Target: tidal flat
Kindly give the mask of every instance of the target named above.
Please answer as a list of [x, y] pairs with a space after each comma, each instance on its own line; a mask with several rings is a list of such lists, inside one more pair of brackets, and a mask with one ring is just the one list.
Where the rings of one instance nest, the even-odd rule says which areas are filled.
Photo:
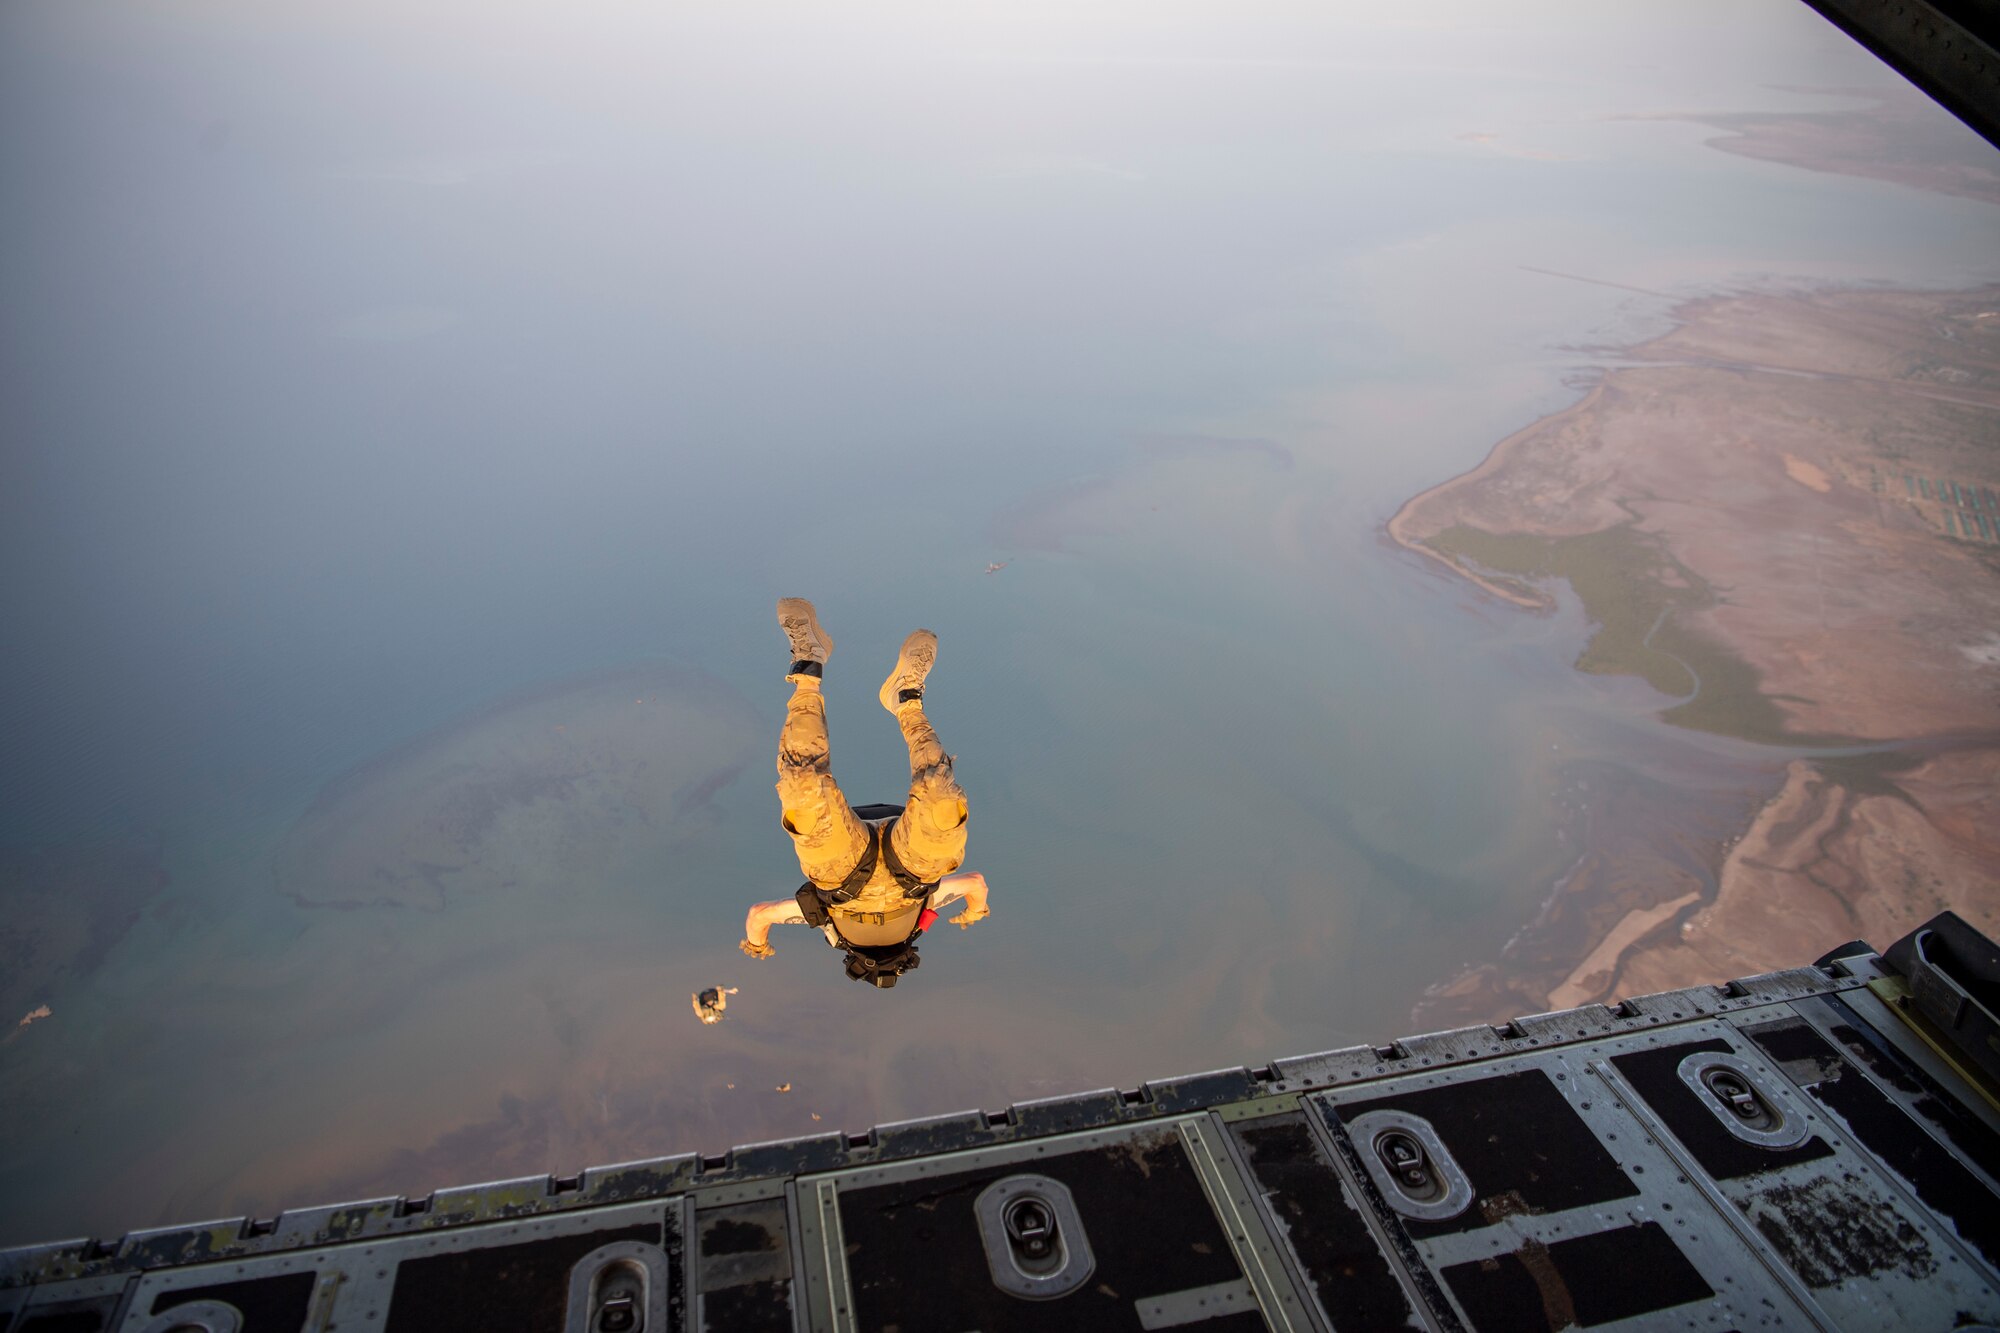
[[1460, 523], [1433, 536], [1426, 544], [1453, 561], [1473, 564], [1490, 578], [1505, 579], [1525, 597], [1535, 597], [1534, 586], [1554, 579], [1566, 582], [1581, 601], [1593, 631], [1575, 665], [1584, 673], [1638, 676], [1662, 694], [1684, 700], [1660, 713], [1663, 720], [1681, 726], [1768, 744], [1838, 744], [1842, 738], [1805, 736], [1789, 731], [1778, 704], [1763, 692], [1757, 670], [1726, 646], [1686, 627], [1681, 617], [1714, 604], [1715, 594], [1705, 581], [1671, 556], [1659, 541], [1626, 523], [1592, 533], [1566, 537], [1540, 537], [1524, 533], [1497, 534]]
[[1432, 1009], [1459, 1018], [1544, 991], [1551, 1005], [1697, 983], [1781, 964], [1802, 934], [1892, 939], [1925, 910], [1955, 909], [1989, 931], [2000, 926], [2000, 842], [1992, 832], [2000, 701], [1976, 644], [2000, 615], [2000, 550], [1960, 516], [1982, 511], [2000, 478], [1993, 440], [2000, 418], [2000, 289], [1955, 292], [1825, 290], [1724, 294], [1683, 303], [1674, 331], [1629, 349], [1579, 403], [1505, 439], [1477, 469], [1414, 498], [1390, 521], [1390, 536], [1523, 610], [1551, 610], [1554, 584], [1567, 584], [1591, 625], [1577, 670], [1641, 678], [1663, 697], [1661, 722], [1753, 743], [1786, 767], [1783, 785], [1734, 835], [1718, 839], [1709, 815], [1687, 836], [1708, 848], [1693, 864], [1635, 876], [1585, 854], [1508, 953], [1517, 970], [1486, 966], [1435, 990]]

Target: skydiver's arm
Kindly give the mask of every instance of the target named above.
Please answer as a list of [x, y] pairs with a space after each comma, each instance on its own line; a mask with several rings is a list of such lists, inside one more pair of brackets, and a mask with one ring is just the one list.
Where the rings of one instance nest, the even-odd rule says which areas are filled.
[[939, 882], [939, 886], [930, 899], [930, 905], [934, 910], [962, 898], [965, 904], [952, 920], [963, 929], [991, 914], [987, 904], [988, 887], [983, 875], [977, 872], [967, 872], [947, 876]]
[[746, 917], [745, 936], [738, 946], [749, 957], [760, 959], [771, 957], [775, 951], [768, 941], [769, 929], [776, 924], [804, 923], [805, 918], [795, 898], [753, 904]]

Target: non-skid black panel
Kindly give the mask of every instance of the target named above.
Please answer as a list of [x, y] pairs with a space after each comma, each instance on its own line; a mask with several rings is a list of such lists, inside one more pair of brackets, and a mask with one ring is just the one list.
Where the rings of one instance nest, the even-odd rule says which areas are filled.
[[1660, 1225], [1647, 1223], [1549, 1243], [1527, 1242], [1513, 1252], [1451, 1266], [1441, 1273], [1477, 1330], [1498, 1331], [1590, 1327], [1707, 1299], [1715, 1293]]
[[65, 1307], [44, 1312], [29, 1311], [18, 1333], [101, 1333], [109, 1328], [116, 1304], [115, 1297], [82, 1306], [72, 1303], [65, 1303]]
[[1839, 1079], [1849, 1063], [1805, 1021], [1797, 1018], [1784, 1019], [1743, 1029], [1745, 1035], [1751, 1038], [1773, 1062], [1779, 1065], [1793, 1082], [1807, 1089], [1826, 1078]]
[[[2000, 1264], [2000, 1200], [1972, 1173], [1806, 1023], [1793, 1019], [1746, 1032], [1815, 1097], [1834, 1113], [1871, 1153], [1910, 1184], [1923, 1203], [1955, 1224], [1960, 1236], [1979, 1249], [1990, 1263]], [[1799, 1077], [1811, 1070], [1817, 1077]]]
[[[1636, 1196], [1640, 1192], [1544, 1072], [1531, 1070], [1395, 1093], [1379, 1099], [1328, 1106], [1328, 1114], [1345, 1123], [1370, 1110], [1393, 1109], [1419, 1116], [1433, 1124], [1444, 1146], [1465, 1173], [1478, 1197], [1466, 1212], [1446, 1222], [1401, 1221], [1411, 1235], [1419, 1238], [1480, 1228], [1514, 1212], [1546, 1213]], [[1356, 1144], [1356, 1152], [1368, 1152], [1368, 1145]]]
[[1992, 1177], [2000, 1180], [2000, 1137], [1982, 1119], [1966, 1110], [1958, 1100], [1927, 1073], [1906, 1058], [1835, 996], [1824, 1002], [1853, 1021], [1833, 1025], [1830, 1030], [1849, 1058], [1860, 1062], [1884, 1084], [1913, 1096], [1915, 1111], [1934, 1125], [1964, 1157]]
[[664, 1230], [673, 1232], [666, 1245], [672, 1278], [670, 1327], [681, 1328], [681, 1247], [677, 1227], [652, 1223], [449, 1252], [403, 1261], [397, 1271], [384, 1333], [435, 1333], [449, 1329], [478, 1329], [485, 1333], [543, 1333], [563, 1327], [571, 1267], [590, 1252], [613, 1242], [633, 1241], [662, 1245]]
[[715, 1333], [789, 1333], [792, 1327], [792, 1262], [786, 1204], [781, 1198], [707, 1209], [697, 1213], [697, 1288], [701, 1295], [702, 1327]]
[[1410, 1300], [1342, 1181], [1321, 1152], [1301, 1112], [1282, 1116], [1238, 1124], [1232, 1129], [1261, 1192], [1265, 1195], [1313, 1293], [1337, 1327], [1377, 1330], [1409, 1326], [1413, 1313]]
[[100, 1296], [68, 1298], [37, 1304], [31, 1293], [27, 1308], [20, 1312], [17, 1333], [108, 1333], [124, 1299], [124, 1291]]
[[222, 1301], [236, 1308], [244, 1317], [243, 1333], [297, 1333], [306, 1320], [317, 1273], [306, 1271], [240, 1281], [169, 1290], [158, 1294], [147, 1313], [154, 1314], [196, 1301]]
[[1746, 1142], [1730, 1133], [1679, 1076], [1678, 1067], [1688, 1055], [1707, 1052], [1734, 1053], [1726, 1041], [1714, 1039], [1613, 1056], [1612, 1064], [1709, 1174], [1719, 1181], [1736, 1179], [1832, 1155], [1834, 1150], [1817, 1135], [1791, 1149], [1773, 1149]]
[[710, 1333], [790, 1333], [794, 1326], [791, 1304], [791, 1282], [789, 1278], [757, 1281], [701, 1293], [702, 1328]]
[[[1245, 1310], [1226, 1316], [1207, 1319], [1192, 1327], [1192, 1333], [1266, 1333], [1269, 1327], [1261, 1316], [1255, 1310]], [[1051, 1329], [1064, 1329], [1072, 1326], [1055, 1321], [1039, 1326]], [[1076, 1326], [1081, 1333], [1093, 1326]]]
[[[1243, 1276], [1176, 1131], [1153, 1128], [1111, 1145], [1038, 1155], [1006, 1165], [932, 1174], [840, 1192], [840, 1218], [847, 1250], [850, 1289], [859, 1324], [863, 1329], [1021, 1331], [1048, 1329], [1139, 1330], [1136, 1301], [1237, 1279]], [[973, 1207], [977, 1197], [991, 1182], [1019, 1174], [1037, 1174], [1060, 1180], [1070, 1191], [1095, 1260], [1094, 1274], [1078, 1291], [1054, 1300], [1034, 1302], [1001, 1291], [992, 1282]], [[1228, 1318], [1204, 1323], [1203, 1328], [1234, 1327]], [[1248, 1327], [1262, 1328], [1261, 1319], [1247, 1311]]]

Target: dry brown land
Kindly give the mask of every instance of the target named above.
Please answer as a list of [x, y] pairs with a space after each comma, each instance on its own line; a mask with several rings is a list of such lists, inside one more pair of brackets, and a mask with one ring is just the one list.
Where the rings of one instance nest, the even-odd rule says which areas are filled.
[[1567, 578], [1597, 625], [1580, 668], [1643, 677], [1680, 701], [1663, 716], [1685, 726], [1793, 747], [1848, 741], [1925, 742], [1873, 759], [1799, 759], [1733, 848], [1702, 832], [1700, 856], [1655, 858], [1636, 876], [1590, 856], [1498, 967], [1483, 968], [1437, 990], [1426, 1011], [1451, 1021], [1717, 980], [1787, 964], [1854, 937], [1884, 945], [1943, 906], [2000, 931], [2000, 288], [1960, 293], [1866, 291], [1709, 297], [1680, 308], [1676, 330], [1637, 348], [1580, 403], [1503, 441], [1480, 467], [1410, 501], [1388, 526], [1393, 539], [1522, 607], [1550, 607], [1550, 583]]
[[2000, 749], [1979, 748], [1940, 755], [1894, 777], [1894, 791], [1857, 791], [1806, 760], [1792, 762], [1784, 784], [1729, 855], [1721, 873], [1721, 892], [1672, 932], [1624, 958], [1620, 980], [1626, 992], [1641, 993], [1764, 970], [1773, 965], [1770, 949], [1782, 939], [1865, 939], [1884, 947], [1942, 910], [1954, 910], [1991, 933], [2000, 919], [1996, 868], [2000, 868]]
[[1868, 178], [2000, 204], [2000, 159], [1991, 146], [1913, 89], [1898, 92], [1885, 90], [1797, 89], [1801, 92], [1845, 93], [1876, 99], [1876, 105], [1865, 109], [1822, 112], [1689, 115], [1670, 117], [1729, 131], [1708, 143], [1712, 147], [1738, 155], [1821, 171]]

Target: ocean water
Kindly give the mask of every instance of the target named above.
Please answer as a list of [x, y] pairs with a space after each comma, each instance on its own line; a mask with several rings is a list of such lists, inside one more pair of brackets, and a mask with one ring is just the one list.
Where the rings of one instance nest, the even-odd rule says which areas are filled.
[[[1643, 687], [1576, 676], [1582, 616], [1510, 613], [1386, 545], [1380, 526], [1404, 498], [1474, 464], [1499, 437], [1568, 402], [1604, 350], [1665, 328], [1674, 296], [1795, 281], [1959, 286], [2000, 277], [1991, 206], [1718, 153], [1682, 114], [1849, 107], [1899, 81], [1796, 2], [1404, 7], [1397, 14], [1319, 5], [914, 6], [131, 3], [78, 7], [34, 0], [0, 16], [0, 171], [11, 184], [0, 257], [0, 858], [1, 963], [51, 1014], [0, 1043], [0, 1244], [297, 1206], [867, 1124], [1395, 1036], [1429, 986], [1496, 954], [1570, 864], [1559, 761], [1637, 772], [1714, 762], [1716, 743], [1661, 728]], [[279, 865], [330, 784], [374, 781], [422, 746], [486, 745], [520, 702], [629, 671], [664, 673], [652, 702], [702, 710], [700, 795], [614, 847], [534, 848], [538, 877], [431, 906], [311, 906], [288, 897]], [[745, 907], [797, 884], [768, 783], [787, 662], [771, 602], [812, 595], [839, 644], [828, 673], [835, 771], [856, 801], [899, 797], [904, 759], [873, 693], [908, 628], [941, 634], [930, 708], [973, 801], [971, 861], [994, 886], [990, 921], [926, 938], [924, 969], [890, 994], [852, 985], [810, 936], [757, 964], [734, 951]], [[685, 996], [714, 982], [741, 987], [724, 1025], [695, 1025]], [[1725, 756], [1748, 793], [1782, 760], [1745, 746]], [[1941, 145], [1971, 137], [1936, 111]]]

